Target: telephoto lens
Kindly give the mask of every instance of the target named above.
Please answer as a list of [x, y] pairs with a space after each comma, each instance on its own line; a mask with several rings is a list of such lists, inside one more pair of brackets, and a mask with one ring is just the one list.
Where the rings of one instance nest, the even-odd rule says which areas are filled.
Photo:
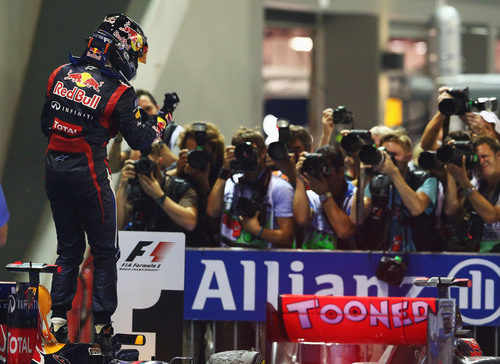
[[462, 115], [470, 110], [469, 89], [468, 87], [463, 89], [451, 89], [444, 91], [453, 97], [449, 98], [446, 98], [440, 101], [438, 108], [440, 112], [444, 115], [448, 116], [455, 115]]
[[422, 151], [419, 156], [418, 161], [419, 167], [425, 170], [437, 169], [442, 167], [442, 163], [438, 160], [436, 155], [437, 151]]
[[377, 149], [375, 146], [370, 144], [368, 144], [361, 146], [359, 153], [359, 158], [362, 163], [375, 166], [380, 164], [384, 159], [384, 155], [381, 150]]
[[366, 130], [351, 130], [348, 134], [342, 137], [341, 142], [342, 147], [346, 152], [350, 154], [354, 154], [358, 153], [363, 145], [369, 144], [373, 144], [370, 131]]
[[471, 168], [478, 162], [478, 158], [474, 151], [473, 145], [471, 141], [456, 141], [452, 144], [447, 144], [440, 147], [436, 152], [437, 159], [444, 163], [449, 163], [454, 164], [458, 166], [462, 165], [463, 156], [465, 156], [466, 164], [466, 168]]

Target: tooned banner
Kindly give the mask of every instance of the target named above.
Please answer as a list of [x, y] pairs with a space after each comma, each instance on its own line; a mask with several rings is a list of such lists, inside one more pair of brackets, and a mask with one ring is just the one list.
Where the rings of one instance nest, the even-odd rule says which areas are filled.
[[232, 249], [186, 249], [186, 264], [184, 302], [184, 319], [251, 321], [265, 321], [266, 300], [276, 308], [279, 294], [301, 294], [342, 296], [415, 297], [437, 297], [437, 289], [430, 287], [414, 287], [411, 282], [416, 278], [437, 276], [467, 278], [472, 281], [472, 288], [463, 287], [450, 289], [451, 297], [456, 299], [466, 325], [481, 325], [500, 326], [500, 254], [422, 253], [412, 253], [405, 257], [408, 267], [407, 273], [400, 287], [393, 287], [375, 277], [376, 268], [382, 256], [381, 252], [373, 253], [360, 252], [283, 250], [279, 251], [267, 251]]

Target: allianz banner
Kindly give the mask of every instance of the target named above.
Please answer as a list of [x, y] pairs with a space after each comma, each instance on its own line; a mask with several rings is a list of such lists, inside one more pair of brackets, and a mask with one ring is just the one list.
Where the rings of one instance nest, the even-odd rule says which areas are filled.
[[375, 272], [382, 255], [380, 252], [374, 253], [359, 252], [282, 250], [274, 251], [264, 251], [233, 249], [186, 249], [185, 291], [184, 296], [184, 319], [251, 321], [265, 321], [265, 311], [266, 301], [277, 307], [278, 294], [306, 294], [348, 296], [380, 296], [437, 297], [437, 288], [412, 286], [413, 278], [439, 276], [472, 279], [472, 288], [450, 288], [450, 295], [457, 300], [466, 325], [485, 325], [500, 326], [500, 254], [412, 253], [404, 257], [408, 266], [407, 274], [400, 287], [391, 286], [375, 278]]

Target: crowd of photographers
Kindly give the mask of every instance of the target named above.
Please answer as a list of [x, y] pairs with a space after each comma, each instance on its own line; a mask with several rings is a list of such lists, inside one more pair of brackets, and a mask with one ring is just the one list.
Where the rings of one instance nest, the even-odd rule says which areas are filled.
[[[498, 141], [500, 122], [495, 114], [496, 99], [469, 100], [468, 89], [458, 90], [441, 88], [439, 98], [439, 110], [426, 127], [419, 148], [414, 148], [405, 131], [376, 126], [370, 130], [352, 130], [352, 113], [342, 107], [324, 110], [322, 117], [323, 128], [318, 148], [313, 152], [313, 140], [307, 129], [278, 119], [279, 140], [267, 146], [261, 132], [241, 127], [226, 146], [216, 124], [196, 122], [182, 128], [172, 122], [162, 141], [153, 144], [149, 150], [121, 152], [119, 135], [110, 150], [110, 164], [114, 172], [121, 170], [116, 196], [119, 230], [177, 231], [186, 233], [186, 245], [192, 247], [223, 247], [382, 250], [396, 252], [421, 251], [466, 251], [475, 252], [500, 251], [500, 206], [498, 202], [500, 190], [500, 145]], [[145, 112], [154, 114], [158, 107], [152, 95], [140, 90], [139, 101]], [[450, 115], [459, 115], [463, 122], [464, 130], [448, 132]], [[178, 98], [173, 93], [171, 111], [175, 109]]]
[[[121, 151], [121, 137], [117, 135], [110, 148], [110, 165], [113, 172], [121, 172], [116, 192], [118, 229], [124, 230], [184, 232], [187, 247], [226, 247], [351, 250], [381, 250], [385, 252], [376, 272], [377, 278], [398, 286], [406, 272], [405, 252], [430, 251], [500, 252], [500, 122], [495, 113], [496, 99], [469, 100], [468, 89], [460, 90], [442, 88], [438, 98], [439, 110], [427, 125], [420, 142], [415, 148], [404, 130], [375, 126], [369, 130], [354, 130], [352, 114], [345, 107], [327, 108], [322, 115], [322, 134], [315, 150], [312, 136], [306, 128], [278, 119], [279, 140], [268, 145], [260, 132], [240, 127], [227, 146], [217, 126], [209, 122], [195, 122], [183, 127], [172, 123], [167, 127], [162, 140], [141, 151]], [[145, 112], [154, 115], [159, 109], [154, 97], [146, 91], [138, 91], [139, 103]], [[463, 120], [463, 130], [448, 132], [450, 115], [457, 115]], [[175, 93], [166, 95], [168, 113], [173, 113], [179, 100]], [[195, 345], [203, 345], [206, 322], [200, 322]]]

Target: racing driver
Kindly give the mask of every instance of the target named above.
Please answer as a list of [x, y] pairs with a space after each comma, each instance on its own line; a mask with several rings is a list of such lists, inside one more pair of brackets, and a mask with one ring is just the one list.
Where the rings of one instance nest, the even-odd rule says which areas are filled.
[[104, 354], [111, 351], [111, 338], [113, 334], [111, 319], [117, 305], [117, 277], [116, 262], [119, 256], [117, 236], [115, 197], [110, 185], [106, 146], [109, 141], [119, 130], [132, 149], [145, 150], [157, 138], [171, 117], [163, 108], [153, 118], [140, 110], [135, 92], [129, 81], [134, 78], [139, 62], [145, 63], [148, 49], [146, 36], [136, 22], [122, 14], [112, 14], [105, 17], [89, 39], [86, 49], [81, 57], [70, 57], [70, 62], [55, 69], [49, 78], [46, 93], [47, 98], [41, 116], [41, 130], [49, 139], [45, 169], [45, 186], [50, 203], [57, 233], [57, 265], [62, 266], [62, 272], [54, 276], [51, 292], [53, 302], [52, 309], [51, 330], [60, 343], [68, 342], [66, 314], [71, 308], [76, 289], [78, 272], [86, 248], [85, 237], [86, 233], [94, 260], [93, 295], [93, 309], [96, 338]]

